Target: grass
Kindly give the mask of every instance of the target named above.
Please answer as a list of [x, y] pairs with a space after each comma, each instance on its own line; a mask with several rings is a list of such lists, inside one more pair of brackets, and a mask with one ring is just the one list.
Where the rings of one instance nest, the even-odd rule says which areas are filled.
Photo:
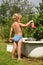
[[30, 60], [27, 59], [31, 59], [29, 58], [27, 58], [23, 56], [21, 61], [18, 61], [17, 56], [13, 61], [11, 58], [11, 53], [6, 51], [6, 49], [7, 43], [6, 43], [2, 41], [1, 43], [0, 41], [0, 65], [43, 65], [43, 60], [39, 59], [35, 59], [31, 58], [32, 59]]

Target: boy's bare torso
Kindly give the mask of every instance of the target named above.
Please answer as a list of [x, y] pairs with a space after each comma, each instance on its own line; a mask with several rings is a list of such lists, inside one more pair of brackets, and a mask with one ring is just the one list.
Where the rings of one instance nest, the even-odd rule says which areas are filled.
[[13, 29], [15, 33], [15, 35], [22, 35], [22, 31], [20, 26], [19, 23], [20, 22], [15, 22], [12, 24], [13, 28]]

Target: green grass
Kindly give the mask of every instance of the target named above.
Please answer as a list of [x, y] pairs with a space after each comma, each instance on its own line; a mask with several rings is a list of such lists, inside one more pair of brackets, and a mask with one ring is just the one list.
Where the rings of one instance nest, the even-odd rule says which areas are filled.
[[11, 57], [11, 53], [6, 51], [6, 49], [7, 43], [3, 42], [0, 42], [0, 65], [43, 65], [43, 60], [36, 59], [32, 59], [32, 57], [30, 61], [27, 59], [30, 59], [23, 56], [22, 60], [20, 61], [19, 62], [16, 56], [16, 58], [12, 60]]

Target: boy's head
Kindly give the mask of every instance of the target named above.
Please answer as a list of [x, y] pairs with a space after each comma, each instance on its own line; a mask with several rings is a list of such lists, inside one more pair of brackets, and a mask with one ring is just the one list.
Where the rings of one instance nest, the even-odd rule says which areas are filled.
[[13, 14], [12, 19], [15, 21], [21, 20], [22, 16], [20, 15], [22, 14], [17, 13]]

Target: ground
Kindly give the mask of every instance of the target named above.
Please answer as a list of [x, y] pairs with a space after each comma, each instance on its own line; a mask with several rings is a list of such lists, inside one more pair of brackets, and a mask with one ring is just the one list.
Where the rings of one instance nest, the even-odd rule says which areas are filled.
[[[0, 41], [0, 65], [43, 65], [43, 58], [42, 59], [35, 59], [35, 58], [26, 58], [26, 57], [22, 56], [22, 60], [21, 61], [18, 61], [17, 57], [15, 59], [12, 60], [11, 58], [11, 53], [6, 51], [6, 46], [7, 46], [7, 44], [9, 44], [9, 43], [7, 43], [3, 41]], [[11, 43], [10, 44], [11, 44]]]

